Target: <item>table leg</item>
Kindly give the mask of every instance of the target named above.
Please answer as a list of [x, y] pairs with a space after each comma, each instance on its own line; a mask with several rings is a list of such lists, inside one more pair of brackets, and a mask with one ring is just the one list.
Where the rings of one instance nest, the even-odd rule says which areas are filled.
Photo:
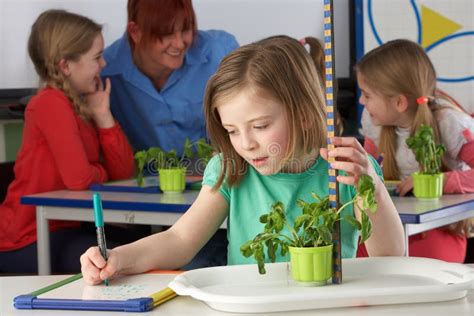
[[403, 224], [404, 232], [404, 236], [405, 252], [405, 256], [409, 257], [409, 232], [408, 228], [406, 224]]
[[48, 219], [44, 215], [44, 206], [37, 206], [36, 209], [37, 236], [37, 249], [38, 271], [38, 275], [51, 275], [50, 256], [49, 223]]

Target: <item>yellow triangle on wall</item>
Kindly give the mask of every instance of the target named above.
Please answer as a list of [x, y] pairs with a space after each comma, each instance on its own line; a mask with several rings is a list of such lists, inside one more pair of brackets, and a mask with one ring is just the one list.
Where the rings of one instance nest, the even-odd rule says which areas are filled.
[[423, 5], [421, 7], [422, 31], [422, 41], [421, 46], [425, 48], [435, 42], [449, 35], [454, 33], [463, 27], [459, 24], [449, 19], [435, 11]]

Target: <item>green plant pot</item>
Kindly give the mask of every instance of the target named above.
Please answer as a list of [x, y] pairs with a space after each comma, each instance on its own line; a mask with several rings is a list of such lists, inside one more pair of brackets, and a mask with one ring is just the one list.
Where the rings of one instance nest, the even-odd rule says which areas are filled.
[[419, 199], [437, 199], [442, 196], [443, 192], [443, 173], [433, 175], [421, 174], [416, 172], [412, 174], [414, 187], [413, 190], [415, 196]]
[[301, 284], [306, 286], [321, 285], [325, 285], [332, 276], [332, 264], [333, 266], [332, 257], [333, 244], [328, 246], [305, 248], [289, 247], [290, 257], [291, 271], [293, 279]]
[[184, 191], [186, 183], [186, 168], [176, 168], [172, 169], [158, 169], [159, 177], [159, 181], [160, 189], [165, 193], [180, 193]]

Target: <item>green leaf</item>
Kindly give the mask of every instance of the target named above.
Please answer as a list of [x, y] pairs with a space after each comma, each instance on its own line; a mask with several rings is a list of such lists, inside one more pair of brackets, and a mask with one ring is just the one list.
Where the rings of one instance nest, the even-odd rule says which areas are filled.
[[267, 254], [271, 262], [275, 262], [276, 258], [276, 254], [275, 253], [277, 250], [277, 245], [274, 245], [273, 241], [270, 239], [268, 240], [267, 240], [265, 244], [266, 244], [267, 248]]
[[[299, 216], [295, 219], [294, 228], [294, 229], [297, 233], [300, 230], [301, 226], [311, 222], [312, 216], [308, 214], [304, 214]], [[307, 226], [304, 227], [307, 228]]]
[[253, 240], [249, 240], [240, 247], [240, 251], [244, 257], [248, 258], [249, 257], [253, 254], [253, 252], [251, 248], [251, 244], [253, 243]]
[[134, 158], [136, 163], [137, 173], [137, 182], [138, 186], [142, 186], [144, 185], [143, 172], [144, 167], [147, 161], [147, 152], [143, 150], [135, 153]]
[[361, 230], [362, 226], [362, 224], [354, 217], [350, 215], [347, 215], [344, 217], [345, 221], [346, 221], [354, 227], [355, 229], [360, 230]]
[[301, 199], [297, 199], [296, 201], [296, 205], [300, 208], [303, 209], [308, 203]]
[[415, 157], [417, 161], [420, 165], [420, 173], [425, 174], [438, 174], [441, 170], [441, 159], [445, 152], [445, 148], [444, 145], [435, 143], [433, 129], [429, 126], [422, 124], [417, 130], [413, 136], [409, 137], [406, 141], [407, 146], [414, 151]]
[[197, 141], [194, 144], [196, 148], [197, 154], [199, 158], [204, 160], [207, 163], [211, 158], [214, 151], [212, 147], [208, 144], [204, 138], [202, 138]]
[[365, 212], [361, 212], [361, 235], [360, 244], [364, 243], [370, 236], [372, 232], [372, 224], [370, 220], [370, 219]]
[[358, 193], [362, 200], [363, 205], [362, 206], [364, 210], [369, 210], [373, 213], [375, 213], [377, 209], [377, 203], [375, 199], [375, 186], [371, 177], [367, 175], [363, 175], [359, 178], [358, 185]]
[[255, 243], [254, 252], [254, 257], [258, 264], [259, 270], [260, 273], [262, 274], [266, 273], [264, 266], [265, 257], [262, 244], [260, 243], [256, 244]]
[[181, 158], [182, 161], [184, 158], [188, 158], [190, 159], [194, 157], [194, 153], [192, 149], [192, 145], [188, 137], [187, 139], [186, 137], [185, 142], [185, 143], [183, 147], [183, 155]]
[[285, 256], [288, 251], [288, 249], [289, 249], [287, 244], [285, 243], [280, 243], [281, 250], [280, 252], [281, 256]]
[[[241, 253], [245, 256], [253, 256], [258, 265], [259, 273], [265, 273], [265, 256], [268, 256], [269, 260], [273, 262], [277, 260], [278, 247], [280, 247], [280, 255], [285, 256], [288, 252], [288, 246], [299, 247], [310, 247], [330, 245], [332, 242], [332, 236], [334, 228], [334, 224], [339, 220], [339, 215], [343, 208], [360, 200], [364, 208], [372, 211], [376, 211], [375, 190], [375, 186], [373, 180], [370, 176], [362, 175], [357, 186], [357, 193], [352, 200], [348, 201], [342, 206], [337, 211], [330, 207], [329, 196], [320, 197], [313, 192], [312, 197], [316, 200], [310, 203], [301, 199], [296, 199], [296, 204], [301, 210], [301, 214], [295, 217], [294, 222], [290, 223], [285, 213], [285, 207], [281, 201], [277, 201], [272, 204], [269, 212], [258, 217], [263, 226], [263, 231], [257, 234], [254, 239], [243, 244], [241, 248]], [[346, 221], [357, 229], [361, 231], [362, 240], [367, 240], [372, 232], [371, 221], [363, 209], [361, 222], [357, 221], [351, 214], [344, 217]], [[285, 227], [289, 232], [289, 234], [281, 233]]]
[[328, 227], [321, 225], [316, 228], [325, 245], [329, 245], [332, 241], [332, 233], [328, 228]]

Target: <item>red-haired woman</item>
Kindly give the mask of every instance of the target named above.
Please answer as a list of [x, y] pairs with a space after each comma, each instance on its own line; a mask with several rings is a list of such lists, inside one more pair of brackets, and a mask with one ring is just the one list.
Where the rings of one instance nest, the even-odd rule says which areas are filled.
[[108, 64], [101, 75], [112, 80], [111, 103], [112, 112], [122, 127], [132, 146], [136, 150], [146, 149], [152, 146], [158, 146], [166, 150], [176, 149], [179, 155], [187, 136], [192, 142], [206, 135], [205, 125], [202, 108], [203, 97], [207, 81], [216, 70], [222, 58], [238, 46], [235, 37], [223, 31], [197, 31], [197, 23], [191, 0], [128, 0], [128, 21], [126, 33], [105, 50], [104, 56]]
[[[221, 31], [197, 31], [197, 23], [191, 0], [128, 0], [128, 21], [126, 33], [106, 49], [104, 55], [107, 64], [100, 76], [110, 78], [112, 85], [110, 97], [111, 111], [120, 124], [133, 148], [138, 151], [154, 146], [167, 150], [176, 149], [180, 156], [186, 137], [193, 141], [206, 136], [206, 131], [202, 103], [207, 82], [217, 69], [222, 58], [239, 46], [236, 40], [231, 34]], [[226, 264], [227, 242], [225, 231], [220, 230], [185, 269]]]

